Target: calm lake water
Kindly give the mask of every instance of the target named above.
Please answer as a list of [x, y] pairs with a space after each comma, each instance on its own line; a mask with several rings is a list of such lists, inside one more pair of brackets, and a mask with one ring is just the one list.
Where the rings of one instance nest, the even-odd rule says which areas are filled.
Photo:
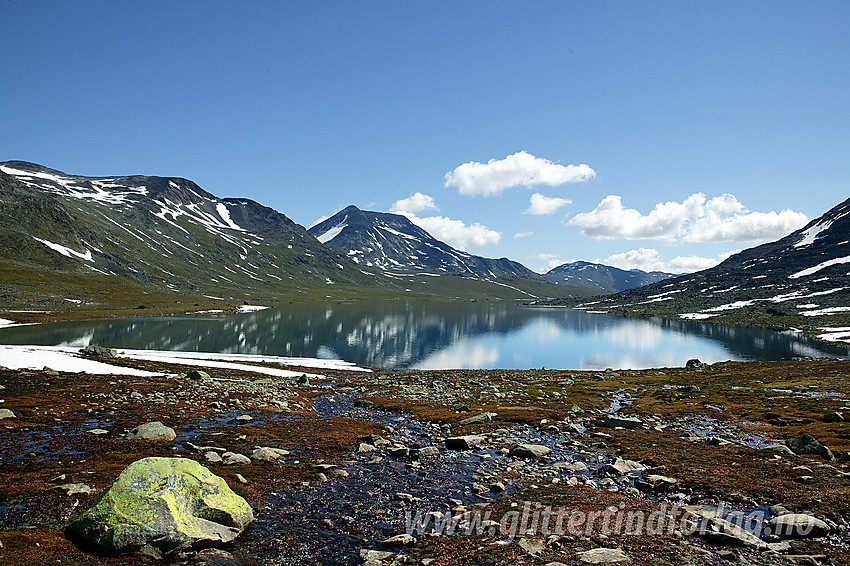
[[754, 328], [719, 325], [696, 321], [624, 318], [561, 308], [527, 307], [512, 304], [412, 302], [358, 303], [298, 304], [238, 315], [199, 315], [165, 318], [77, 321], [0, 329], [0, 343], [79, 346], [94, 344], [109, 347], [297, 356], [340, 359], [368, 366], [428, 369], [463, 368], [497, 368], [618, 369], [681, 366], [692, 357], [709, 363], [726, 360], [779, 360], [802, 356], [823, 357], [848, 357], [848, 347], [824, 344], [797, 334]]

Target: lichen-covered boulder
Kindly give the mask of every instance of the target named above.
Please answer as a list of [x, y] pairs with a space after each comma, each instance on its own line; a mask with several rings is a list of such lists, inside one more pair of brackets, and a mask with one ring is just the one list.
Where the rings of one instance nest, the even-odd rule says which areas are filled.
[[96, 500], [91, 507], [69, 525], [67, 531], [68, 536], [83, 546], [100, 553], [138, 552], [160, 558], [172, 552], [194, 548], [211, 546], [232, 541], [253, 521], [253, 511], [246, 501], [230, 489], [226, 482], [195, 461], [182, 458], [149, 457], [135, 462], [126, 468], [113, 483]]

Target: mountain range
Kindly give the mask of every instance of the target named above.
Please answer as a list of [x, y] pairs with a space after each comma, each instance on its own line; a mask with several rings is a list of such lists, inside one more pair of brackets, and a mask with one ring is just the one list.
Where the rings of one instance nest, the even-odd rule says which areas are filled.
[[385, 271], [386, 265], [367, 266], [361, 259], [329, 248], [285, 215], [246, 198], [216, 198], [188, 179], [173, 177], [141, 176], [87, 177], [68, 174], [39, 165], [18, 161], [0, 162], [0, 305], [12, 308], [22, 306], [55, 309], [77, 305], [109, 305], [124, 308], [167, 304], [299, 300], [340, 297], [383, 298], [412, 297], [528, 299], [592, 294], [585, 289], [557, 288], [518, 264], [503, 259], [469, 263], [475, 271], [447, 270], [438, 277], [401, 276]]
[[622, 314], [674, 315], [687, 319], [702, 319], [801, 328], [815, 328], [828, 323], [833, 330], [845, 326], [850, 316], [850, 198], [784, 238], [741, 251], [713, 268], [608, 296], [584, 305], [592, 310]]
[[615, 267], [583, 261], [578, 261], [563, 264], [552, 269], [544, 275], [545, 279], [554, 284], [594, 288], [606, 293], [614, 293], [643, 286], [670, 278], [676, 277], [676, 275], [659, 271], [647, 272], [635, 269], [626, 271]]

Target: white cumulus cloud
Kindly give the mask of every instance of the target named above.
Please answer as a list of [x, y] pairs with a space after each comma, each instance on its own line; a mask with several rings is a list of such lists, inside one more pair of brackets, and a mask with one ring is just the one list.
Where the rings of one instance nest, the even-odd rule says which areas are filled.
[[460, 165], [445, 175], [445, 187], [457, 187], [460, 193], [470, 195], [495, 196], [506, 189], [520, 185], [529, 186], [542, 185], [557, 186], [567, 183], [580, 182], [596, 177], [596, 172], [587, 164], [573, 165], [561, 165], [546, 159], [537, 157], [525, 151], [521, 151], [499, 160], [491, 159], [486, 163], [472, 161]]
[[678, 240], [696, 242], [766, 241], [779, 238], [803, 226], [809, 220], [804, 214], [790, 210], [779, 212], [749, 212], [734, 195], [726, 194], [706, 200], [706, 195], [696, 192], [682, 202], [659, 203], [647, 214], [625, 207], [620, 196], [610, 195], [604, 198], [594, 210], [575, 215], [568, 224], [579, 226], [584, 235], [594, 239], [625, 239], [629, 240], [652, 239]]
[[391, 207], [389, 212], [397, 214], [410, 213], [415, 213], [427, 210], [439, 210], [434, 199], [430, 196], [421, 192], [417, 192], [411, 196], [395, 202]]
[[530, 207], [524, 211], [524, 214], [535, 215], [548, 215], [552, 214], [562, 207], [572, 202], [570, 199], [554, 197], [547, 197], [540, 193], [534, 193], [530, 198]]
[[709, 258], [698, 256], [677, 256], [668, 261], [663, 260], [658, 250], [651, 248], [640, 248], [612, 255], [596, 262], [626, 270], [637, 269], [644, 271], [660, 271], [670, 273], [689, 273], [706, 269], [713, 267], [740, 250], [736, 250], [724, 253], [715, 258]]
[[502, 234], [478, 223], [467, 225], [462, 221], [441, 216], [435, 216], [421, 218], [412, 213], [406, 212], [401, 214], [406, 216], [411, 222], [423, 229], [437, 239], [445, 242], [452, 246], [461, 250], [481, 247], [492, 244], [496, 244], [500, 241]]
[[557, 267], [565, 263], [558, 255], [549, 253], [537, 253], [531, 258], [540, 261], [545, 262], [545, 267], [537, 271], [541, 273], [545, 273], [556, 267]]

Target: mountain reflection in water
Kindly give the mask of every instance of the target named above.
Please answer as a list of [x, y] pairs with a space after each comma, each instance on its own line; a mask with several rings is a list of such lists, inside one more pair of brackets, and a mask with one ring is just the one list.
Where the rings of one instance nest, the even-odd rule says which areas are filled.
[[173, 350], [336, 358], [367, 366], [430, 369], [461, 368], [535, 368], [588, 369], [681, 366], [687, 359], [698, 358], [706, 362], [755, 359], [776, 360], [805, 356], [820, 357], [847, 357], [848, 347], [826, 344], [797, 334], [754, 327], [727, 326], [705, 322], [655, 318], [625, 318], [561, 308], [526, 307], [508, 303], [377, 302], [293, 304], [251, 313], [215, 316], [203, 315], [177, 317], [65, 322], [0, 329], [0, 343], [84, 346], [90, 344], [119, 348]]

